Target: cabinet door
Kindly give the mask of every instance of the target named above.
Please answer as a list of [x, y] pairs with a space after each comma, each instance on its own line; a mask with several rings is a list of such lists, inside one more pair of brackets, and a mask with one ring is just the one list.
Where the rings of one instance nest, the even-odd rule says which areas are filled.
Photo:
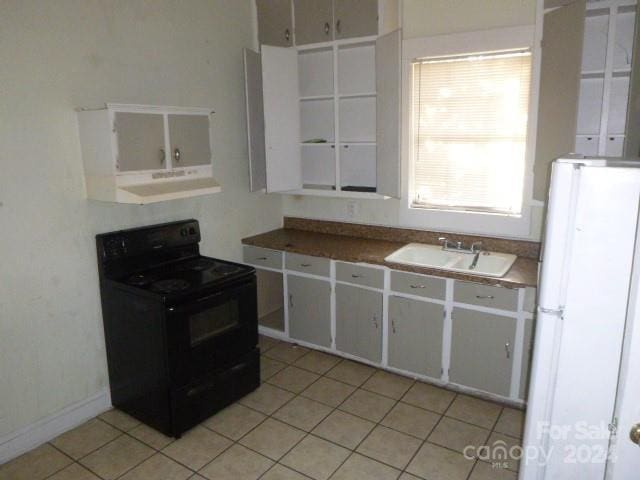
[[[579, 0], [545, 14], [543, 24], [543, 41], [542, 46], [536, 142], [535, 152], [533, 198], [544, 201], [547, 196], [548, 172], [551, 161], [572, 151], [578, 119], [578, 101], [580, 93], [580, 76], [584, 27], [585, 23], [585, 0]], [[596, 131], [584, 131], [588, 134], [599, 131], [599, 127]]]
[[389, 300], [389, 365], [404, 370], [440, 379], [442, 362], [443, 317], [444, 309], [442, 305], [399, 297], [391, 296]]
[[308, 342], [317, 345], [327, 347], [331, 347], [330, 310], [330, 301], [331, 291], [330, 282], [293, 275], [287, 275], [287, 281], [289, 300], [288, 308], [289, 314], [289, 334], [291, 338]]
[[452, 332], [451, 361], [449, 375], [452, 382], [509, 397], [512, 372], [514, 343], [515, 338], [516, 320], [513, 318], [459, 308], [454, 308], [452, 315]]
[[378, 31], [378, 0], [334, 0], [335, 37], [338, 39], [377, 35]]
[[332, 0], [294, 0], [295, 30], [296, 44], [300, 45], [314, 43], [325, 42], [333, 40]]
[[400, 159], [401, 89], [401, 30], [397, 30], [376, 39], [376, 77], [377, 103], [376, 107], [377, 183], [377, 193], [399, 199], [401, 190]]
[[336, 349], [377, 363], [381, 363], [382, 339], [382, 293], [342, 284], [336, 284]]
[[166, 168], [166, 160], [164, 126], [163, 114], [115, 112], [115, 128], [118, 148], [117, 163], [117, 169], [122, 172], [127, 171], [154, 170]]
[[293, 190], [302, 188], [302, 174], [300, 136], [300, 116], [298, 74], [298, 61], [296, 49], [278, 47], [262, 46], [262, 71], [264, 110], [266, 178], [267, 192], [273, 192]]
[[245, 95], [247, 118], [247, 126], [250, 184], [250, 191], [258, 191], [266, 188], [266, 172], [265, 149], [264, 122], [263, 95], [261, 57], [259, 53], [245, 48], [243, 52], [245, 79]]
[[209, 117], [204, 115], [174, 114], [169, 114], [168, 118], [172, 160], [172, 166], [175, 168], [206, 165], [210, 165], [211, 161], [210, 139], [209, 132]]
[[257, 14], [258, 19], [259, 43], [268, 45], [279, 46], [293, 46], [293, 30], [291, 4], [291, 0], [256, 0]]

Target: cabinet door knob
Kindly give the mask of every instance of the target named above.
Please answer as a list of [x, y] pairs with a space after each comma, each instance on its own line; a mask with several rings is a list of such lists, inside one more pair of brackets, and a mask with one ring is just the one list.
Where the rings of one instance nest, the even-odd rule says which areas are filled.
[[160, 164], [164, 164], [164, 163], [166, 159], [166, 153], [164, 149], [162, 147], [159, 151], [159, 158]]
[[293, 300], [293, 295], [291, 294], [289, 294], [289, 304], [290, 308], [293, 308], [294, 307]]
[[336, 31], [338, 34], [341, 33], [341, 21], [338, 19], [336, 23]]
[[510, 359], [511, 355], [510, 343], [506, 341], [505, 346], [506, 358], [509, 359]]
[[327, 22], [325, 22], [324, 27], [324, 33], [327, 35], [329, 35], [330, 31], [330, 24]]
[[640, 445], [640, 424], [635, 424], [632, 428], [630, 432], [630, 440], [634, 443], [638, 445]]
[[377, 317], [374, 315], [372, 319], [374, 327], [377, 329], [378, 327]]
[[395, 321], [393, 318], [391, 322], [392, 326], [392, 331], [395, 335], [396, 332], [396, 328]]
[[174, 158], [176, 162], [176, 163], [180, 163], [181, 157], [181, 153], [179, 149], [180, 148], [176, 148], [174, 152]]
[[286, 41], [288, 42], [290, 40], [291, 34], [289, 29], [287, 28], [285, 31], [284, 36]]

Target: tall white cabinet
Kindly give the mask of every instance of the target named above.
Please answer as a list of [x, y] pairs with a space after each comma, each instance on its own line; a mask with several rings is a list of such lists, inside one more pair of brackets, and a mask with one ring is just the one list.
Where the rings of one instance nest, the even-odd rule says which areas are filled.
[[635, 0], [588, 1], [586, 14], [576, 141], [576, 152], [588, 155], [622, 156], [624, 146], [629, 86], [633, 49], [634, 24], [637, 6]]
[[260, 53], [249, 50], [244, 51], [251, 190], [333, 196], [400, 197], [400, 67], [401, 31], [397, 30], [383, 36], [360, 37], [293, 47], [262, 46]]

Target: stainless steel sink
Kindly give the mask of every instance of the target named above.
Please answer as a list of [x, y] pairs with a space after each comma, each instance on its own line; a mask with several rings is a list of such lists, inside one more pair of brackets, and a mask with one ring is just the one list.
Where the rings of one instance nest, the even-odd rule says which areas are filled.
[[476, 254], [468, 252], [459, 252], [449, 249], [445, 250], [439, 245], [412, 243], [397, 250], [385, 258], [387, 262], [431, 268], [496, 277], [504, 276], [516, 260], [517, 255], [493, 252], [479, 252], [475, 268], [473, 262]]

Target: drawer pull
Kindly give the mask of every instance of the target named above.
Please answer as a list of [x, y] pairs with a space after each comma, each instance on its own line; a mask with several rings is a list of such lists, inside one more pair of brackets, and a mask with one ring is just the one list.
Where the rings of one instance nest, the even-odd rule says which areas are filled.
[[395, 320], [392, 319], [391, 324], [392, 322], [392, 331], [395, 335], [396, 331]]
[[374, 327], [374, 328], [378, 329], [378, 324], [377, 317], [375, 314], [372, 319]]
[[496, 298], [492, 295], [476, 295], [476, 298], [479, 299], [493, 299]]
[[421, 284], [414, 284], [410, 285], [410, 288], [415, 289], [425, 289], [426, 287], [425, 285]]
[[312, 265], [308, 263], [301, 263], [300, 266], [303, 267], [309, 267]]
[[354, 278], [360, 278], [363, 276], [356, 274], [351, 274], [351, 277]]
[[293, 294], [289, 294], [289, 307], [292, 308], [294, 307], [293, 298]]
[[510, 359], [511, 354], [510, 343], [508, 342], [505, 343], [506, 358], [509, 359]]
[[268, 257], [264, 257], [265, 256], [261, 257], [257, 257], [256, 260], [259, 260], [264, 261], [268, 260]]

